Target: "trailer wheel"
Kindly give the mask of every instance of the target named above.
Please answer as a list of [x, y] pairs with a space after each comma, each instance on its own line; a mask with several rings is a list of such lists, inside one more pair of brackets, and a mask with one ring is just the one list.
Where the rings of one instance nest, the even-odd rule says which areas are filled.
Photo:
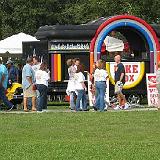
[[132, 104], [140, 104], [141, 99], [140, 95], [131, 94], [133, 95], [129, 95], [128, 100], [129, 103]]

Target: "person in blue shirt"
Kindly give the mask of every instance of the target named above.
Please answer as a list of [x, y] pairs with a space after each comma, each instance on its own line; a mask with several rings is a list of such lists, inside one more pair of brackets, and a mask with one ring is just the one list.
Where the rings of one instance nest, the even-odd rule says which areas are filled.
[[8, 79], [12, 81], [13, 82], [18, 82], [19, 78], [19, 76], [18, 69], [16, 68], [11, 60], [8, 60], [6, 64], [8, 69]]
[[33, 69], [32, 68], [33, 62], [33, 58], [29, 57], [31, 58], [28, 58], [26, 64], [23, 68], [22, 73], [22, 81], [23, 93], [24, 97], [23, 95], [24, 101], [24, 111], [27, 112], [28, 112], [28, 99], [31, 98], [32, 100], [32, 111], [36, 111], [36, 90], [34, 82], [35, 84], [35, 74]]
[[0, 58], [0, 98], [3, 102], [8, 108], [10, 110], [14, 108], [14, 105], [8, 100], [6, 96], [5, 91], [7, 89], [8, 79], [8, 72], [6, 67], [4, 67], [6, 66], [2, 64], [2, 60]]

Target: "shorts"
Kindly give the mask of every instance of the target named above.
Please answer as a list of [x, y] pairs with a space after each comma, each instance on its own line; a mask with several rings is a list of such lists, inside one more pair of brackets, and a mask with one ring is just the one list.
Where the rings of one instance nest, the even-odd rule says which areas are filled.
[[115, 92], [114, 90], [115, 94], [122, 94], [123, 84], [122, 82], [118, 81], [117, 81], [115, 85]]
[[159, 95], [160, 93], [160, 84], [158, 84], [156, 85], [158, 92]]
[[36, 97], [36, 90], [33, 90], [32, 85], [30, 87], [25, 90], [23, 90], [24, 98], [35, 97]]

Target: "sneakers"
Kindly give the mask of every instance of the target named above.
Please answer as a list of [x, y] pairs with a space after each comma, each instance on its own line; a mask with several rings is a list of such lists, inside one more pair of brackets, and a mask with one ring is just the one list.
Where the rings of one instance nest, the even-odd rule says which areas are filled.
[[38, 113], [43, 113], [43, 111], [35, 111]]
[[124, 110], [127, 110], [129, 107], [128, 103], [125, 103], [124, 108]]
[[94, 111], [97, 111], [98, 110], [94, 105], [93, 107]]
[[13, 106], [6, 111], [11, 111], [14, 107], [14, 105], [11, 105]]
[[121, 109], [119, 105], [118, 105], [112, 109], [116, 110], [120, 110]]

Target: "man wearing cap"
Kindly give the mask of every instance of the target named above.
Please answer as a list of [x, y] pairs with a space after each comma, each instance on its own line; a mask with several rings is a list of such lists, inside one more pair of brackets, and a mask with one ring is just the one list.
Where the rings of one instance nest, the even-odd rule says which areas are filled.
[[8, 72], [6, 67], [4, 67], [6, 66], [2, 64], [2, 60], [0, 58], [0, 98], [3, 102], [9, 109], [10, 110], [14, 108], [14, 106], [7, 98], [5, 94], [5, 90], [7, 89], [8, 77]]
[[6, 64], [8, 69], [8, 79], [12, 81], [13, 82], [18, 82], [19, 77], [18, 70], [14, 65], [12, 61], [10, 60], [8, 60]]

